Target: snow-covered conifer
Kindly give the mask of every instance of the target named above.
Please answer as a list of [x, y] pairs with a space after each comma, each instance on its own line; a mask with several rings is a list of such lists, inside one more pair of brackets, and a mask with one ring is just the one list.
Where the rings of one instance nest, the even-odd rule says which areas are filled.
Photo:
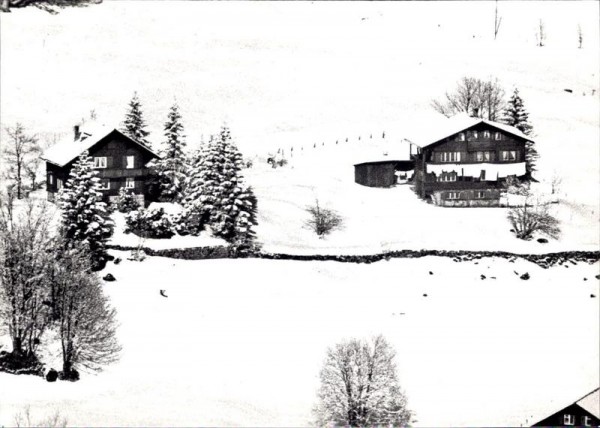
[[102, 200], [102, 194], [100, 190], [100, 180], [97, 172], [93, 167], [92, 159], [86, 151], [81, 154], [71, 170], [69, 178], [60, 192], [59, 197], [61, 212], [61, 230], [67, 240], [84, 242], [89, 248], [93, 261], [94, 267], [101, 267], [106, 259], [105, 243], [113, 233], [113, 224], [106, 210], [106, 205]]
[[136, 92], [134, 94], [128, 106], [128, 111], [126, 112], [125, 119], [121, 126], [123, 133], [138, 142], [150, 148], [151, 148], [151, 143], [146, 139], [149, 133], [146, 129], [146, 125], [143, 116], [141, 103]]
[[160, 152], [161, 158], [156, 165], [156, 169], [159, 179], [162, 197], [172, 200], [180, 200], [182, 197], [182, 192], [185, 181], [187, 165], [187, 161], [184, 149], [186, 145], [183, 125], [181, 122], [181, 116], [178, 105], [174, 103], [169, 112], [167, 121], [164, 126], [165, 135], [166, 139]]
[[209, 224], [215, 235], [244, 246], [254, 239], [253, 227], [256, 223], [255, 211], [256, 207], [256, 199], [251, 189], [245, 183], [241, 172], [243, 168], [243, 157], [232, 140], [228, 127], [224, 126], [217, 137], [212, 137], [195, 155], [191, 164], [184, 200], [184, 215], [190, 233], [198, 233], [205, 224]]
[[[507, 124], [513, 126], [528, 136], [532, 135], [533, 128], [529, 122], [529, 115], [525, 108], [522, 98], [520, 97], [518, 89], [515, 89], [509, 101], [507, 106], [504, 111], [502, 121]], [[525, 150], [526, 171], [530, 176], [536, 169], [536, 162], [539, 157], [533, 141], [526, 141]]]

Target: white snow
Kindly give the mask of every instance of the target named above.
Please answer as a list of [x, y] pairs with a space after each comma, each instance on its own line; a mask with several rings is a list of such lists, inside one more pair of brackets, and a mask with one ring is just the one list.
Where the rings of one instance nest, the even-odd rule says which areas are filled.
[[[237, 260], [182, 261], [150, 256], [142, 263], [126, 261], [127, 252], [112, 252], [124, 260], [118, 265], [110, 264], [101, 274], [112, 273], [117, 281], [104, 284], [120, 319], [119, 336], [124, 348], [121, 361], [97, 376], [84, 373], [80, 382], [50, 384], [40, 378], [0, 374], [0, 424], [11, 425], [13, 415], [27, 403], [40, 415], [59, 408], [73, 426], [307, 426], [318, 385], [318, 375], [327, 348], [344, 338], [383, 334], [396, 349], [400, 382], [417, 417], [419, 426], [513, 426], [544, 417], [598, 387], [600, 339], [598, 298], [589, 298], [592, 293], [599, 297], [598, 263], [558, 266], [545, 270], [524, 260], [485, 259], [457, 264], [448, 258], [397, 259], [362, 265], [327, 262], [300, 262], [247, 259]], [[531, 274], [528, 281], [521, 280], [514, 272]], [[58, 368], [59, 354], [51, 365]], [[169, 297], [158, 294], [162, 288]]]

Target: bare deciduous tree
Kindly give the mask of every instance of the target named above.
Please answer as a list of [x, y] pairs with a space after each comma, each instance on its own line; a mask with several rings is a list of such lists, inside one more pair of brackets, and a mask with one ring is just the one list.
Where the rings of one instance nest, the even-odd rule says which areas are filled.
[[26, 169], [33, 159], [37, 158], [40, 152], [36, 136], [26, 135], [24, 126], [18, 123], [13, 127], [9, 127], [5, 128], [6, 132], [8, 136], [8, 140], [2, 153], [5, 161], [8, 166], [8, 177], [15, 182], [17, 191], [17, 198], [20, 199], [23, 197], [23, 177], [26, 173]]
[[469, 77], [463, 77], [458, 83], [455, 91], [451, 93], [446, 92], [444, 101], [433, 100], [432, 104], [433, 108], [440, 113], [448, 117], [464, 112], [473, 117], [485, 118], [493, 121], [498, 120], [501, 112], [505, 105], [505, 92], [497, 79], [492, 79], [485, 81], [477, 78]]
[[42, 419], [37, 420], [32, 417], [30, 407], [28, 404], [21, 413], [20, 411], [15, 415], [14, 420], [15, 427], [28, 427], [63, 428], [67, 426], [67, 419], [61, 415], [61, 412], [57, 410], [52, 414]]
[[555, 239], [560, 236], [560, 223], [550, 211], [550, 204], [542, 200], [542, 198], [531, 190], [530, 183], [523, 183], [516, 179], [507, 180], [507, 192], [519, 197], [520, 202], [509, 209], [508, 214], [508, 219], [517, 238], [525, 240], [529, 240], [533, 238], [534, 234], [539, 233]]
[[322, 208], [319, 204], [318, 198], [314, 205], [306, 207], [306, 211], [310, 214], [310, 217], [305, 224], [310, 228], [320, 237], [324, 236], [342, 224], [342, 218], [333, 210]]
[[377, 336], [369, 341], [355, 339], [343, 342], [327, 350], [327, 356], [320, 374], [321, 383], [318, 395], [318, 403], [314, 410], [318, 426], [334, 425], [339, 426], [407, 426], [412, 420], [413, 414], [407, 407], [407, 400], [400, 387], [394, 362], [395, 352], [382, 336]]
[[582, 29], [580, 24], [579, 23], [577, 27], [578, 37], [578, 48], [580, 49], [582, 48], [583, 38], [583, 34]]
[[0, 318], [6, 326], [12, 341], [13, 368], [17, 369], [35, 365], [37, 360], [35, 353], [43, 334], [50, 323], [48, 307], [48, 273], [53, 261], [50, 253], [52, 242], [48, 227], [50, 220], [45, 203], [37, 204], [29, 200], [20, 216], [15, 215], [9, 202], [0, 199]]
[[499, 17], [498, 14], [498, 0], [496, 0], [495, 3], [495, 12], [494, 31], [494, 40], [496, 40], [499, 30], [502, 21], [502, 17]]
[[102, 366], [116, 361], [121, 348], [116, 339], [116, 312], [109, 304], [108, 299], [103, 292], [97, 276], [91, 270], [91, 261], [89, 251], [84, 247], [78, 244], [64, 243], [64, 248], [55, 267], [56, 271], [54, 277], [58, 284], [59, 330], [63, 361], [63, 370], [62, 375], [64, 379], [76, 379], [75, 370], [79, 367], [84, 367], [90, 370], [100, 371]]

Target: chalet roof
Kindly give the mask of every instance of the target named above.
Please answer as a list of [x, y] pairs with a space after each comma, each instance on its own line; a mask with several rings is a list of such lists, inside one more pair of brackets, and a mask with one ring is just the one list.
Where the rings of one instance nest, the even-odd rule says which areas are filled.
[[65, 139], [50, 147], [42, 154], [41, 158], [46, 161], [61, 167], [66, 165], [77, 157], [83, 152], [91, 148], [110, 134], [115, 132], [132, 142], [142, 147], [153, 155], [158, 158], [160, 156], [144, 145], [130, 138], [115, 128], [104, 126], [97, 126], [93, 128], [88, 128], [81, 131], [81, 135], [79, 139], [75, 140], [71, 137]]
[[396, 161], [410, 161], [410, 144], [407, 140], [395, 138], [386, 134], [386, 138], [366, 139], [364, 144], [359, 147], [351, 158], [354, 165], [369, 163]]
[[411, 136], [410, 141], [421, 147], [426, 147], [439, 142], [442, 140], [479, 124], [484, 123], [507, 133], [531, 142], [532, 139], [513, 126], [484, 119], [471, 117], [465, 114], [460, 114], [444, 120], [438, 120], [433, 123], [428, 123], [427, 130], [415, 130], [409, 133]]
[[600, 388], [596, 388], [595, 390], [589, 393], [577, 401], [575, 403], [590, 413], [599, 418], [600, 418]]

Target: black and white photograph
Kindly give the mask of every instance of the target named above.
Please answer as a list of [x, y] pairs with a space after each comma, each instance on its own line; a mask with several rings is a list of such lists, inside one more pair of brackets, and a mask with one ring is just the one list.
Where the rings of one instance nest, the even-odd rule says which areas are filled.
[[336, 1], [0, 0], [0, 427], [465, 427], [600, 426], [600, 3], [596, 1]]

